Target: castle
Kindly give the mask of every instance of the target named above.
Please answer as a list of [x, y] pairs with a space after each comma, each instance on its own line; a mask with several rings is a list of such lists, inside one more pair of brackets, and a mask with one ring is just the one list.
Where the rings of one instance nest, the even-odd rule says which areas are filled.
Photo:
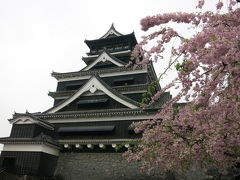
[[[0, 159], [0, 166], [4, 171], [16, 174], [28, 175], [46, 177], [58, 176], [68, 180], [90, 177], [89, 179], [101, 179], [100, 176], [104, 179], [113, 179], [123, 177], [132, 178], [143, 175], [135, 168], [139, 165], [129, 165], [122, 156], [122, 152], [134, 145], [141, 136], [135, 133], [131, 124], [134, 122], [152, 119], [158, 108], [153, 107], [143, 110], [140, 106], [143, 97], [142, 94], [147, 92], [149, 85], [157, 81], [157, 77], [152, 62], [145, 66], [140, 65], [132, 66], [128, 64], [131, 59], [131, 54], [137, 42], [134, 33], [124, 35], [118, 32], [113, 25], [104, 35], [98, 39], [84, 41], [90, 50], [82, 59], [87, 65], [79, 71], [63, 73], [53, 72], [52, 75], [57, 81], [57, 87], [55, 92], [49, 92], [49, 96], [54, 98], [54, 106], [44, 112], [32, 113], [15, 113], [9, 121], [12, 125], [10, 137], [0, 138], [0, 143], [4, 144]], [[165, 93], [159, 100], [163, 103], [171, 97], [169, 93]], [[157, 83], [155, 91], [160, 90], [160, 85]], [[121, 145], [120, 151], [115, 150]], [[74, 177], [67, 175], [72, 173]]]

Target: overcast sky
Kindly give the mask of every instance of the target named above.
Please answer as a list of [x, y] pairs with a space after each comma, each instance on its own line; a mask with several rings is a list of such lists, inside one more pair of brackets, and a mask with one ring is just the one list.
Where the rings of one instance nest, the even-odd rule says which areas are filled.
[[123, 34], [127, 34], [134, 31], [138, 41], [143, 34], [145, 33], [141, 31], [139, 23], [142, 18], [148, 15], [154, 15], [160, 13], [180, 11], [184, 11], [191, 12], [196, 11], [195, 7], [198, 0], [122, 0], [118, 1], [110, 0], [0, 0], [0, 101], [0, 137], [4, 137], [10, 134], [11, 127], [7, 120], [11, 118], [14, 111], [21, 113], [27, 110], [30, 112], [41, 112], [49, 108], [53, 105], [53, 99], [47, 95], [49, 91], [56, 91], [57, 81], [50, 75], [52, 71], [61, 72], [77, 71], [82, 69], [85, 65], [80, 58], [87, 55], [88, 49], [84, 42], [85, 39], [96, 39], [104, 35], [113, 23], [118, 31]]

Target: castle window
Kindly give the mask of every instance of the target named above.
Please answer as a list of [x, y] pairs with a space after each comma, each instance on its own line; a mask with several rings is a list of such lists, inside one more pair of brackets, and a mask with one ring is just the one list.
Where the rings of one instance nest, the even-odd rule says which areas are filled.
[[92, 99], [80, 100], [76, 103], [79, 105], [91, 104], [106, 103], [108, 100], [108, 98], [102, 98], [100, 99]]
[[77, 103], [78, 109], [83, 109], [94, 108], [98, 107], [99, 108], [107, 106], [109, 101], [109, 98], [100, 98], [96, 99], [83, 99], [78, 101]]
[[83, 84], [83, 82], [71, 82], [73, 83], [68, 83], [66, 86], [66, 90], [76, 90], [80, 88]]
[[80, 135], [84, 135], [97, 134], [95, 135], [103, 134], [107, 134], [111, 133], [110, 134], [114, 132], [115, 128], [115, 126], [84, 126], [78, 127], [72, 126], [74, 127], [61, 127], [58, 129], [58, 133], [61, 135], [67, 135], [71, 134]]
[[117, 86], [121, 86], [134, 84], [134, 78], [132, 77], [125, 77], [123, 78], [115, 79], [114, 81], [114, 85]]

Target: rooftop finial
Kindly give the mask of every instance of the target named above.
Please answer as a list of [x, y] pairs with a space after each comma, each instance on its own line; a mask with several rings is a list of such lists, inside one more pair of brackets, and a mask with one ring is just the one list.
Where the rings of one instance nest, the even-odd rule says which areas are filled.
[[116, 36], [120, 36], [124, 34], [122, 34], [117, 31], [116, 30], [114, 26], [114, 24], [113, 22], [110, 28], [106, 34], [99, 39], [104, 39], [108, 37], [110, 35], [112, 38], [112, 35]]

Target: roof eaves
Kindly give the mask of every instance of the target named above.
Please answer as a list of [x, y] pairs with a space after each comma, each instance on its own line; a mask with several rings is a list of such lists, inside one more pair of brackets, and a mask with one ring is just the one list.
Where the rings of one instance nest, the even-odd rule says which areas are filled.
[[126, 67], [124, 66], [115, 68], [103, 69], [94, 70], [84, 71], [80, 71], [64, 73], [60, 73], [54, 72], [54, 75], [52, 72], [52, 76], [56, 78], [58, 80], [62, 78], [76, 77], [81, 76], [91, 75], [98, 74], [108, 73], [117, 72], [137, 70], [141, 70], [145, 68], [141, 65], [137, 65], [133, 70], [133, 67]]

